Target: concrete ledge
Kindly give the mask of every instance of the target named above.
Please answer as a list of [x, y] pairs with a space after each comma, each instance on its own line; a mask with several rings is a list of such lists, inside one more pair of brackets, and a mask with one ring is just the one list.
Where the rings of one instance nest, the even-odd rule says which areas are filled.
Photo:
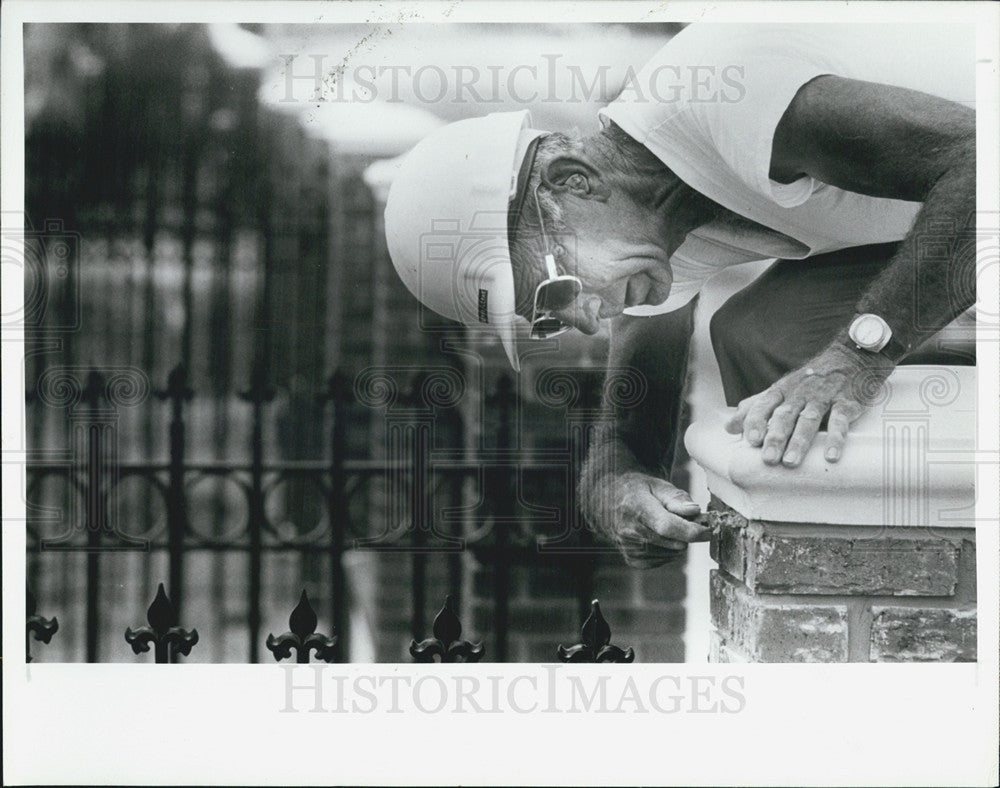
[[822, 432], [798, 469], [764, 465], [760, 450], [750, 446], [740, 437], [727, 434], [723, 425], [733, 410], [722, 410], [694, 422], [684, 437], [689, 454], [706, 470], [710, 491], [749, 520], [850, 525], [961, 527], [973, 526], [975, 494], [976, 367], [911, 366], [897, 368], [882, 390], [875, 405], [855, 422], [839, 463], [827, 463], [822, 454], [826, 435]]

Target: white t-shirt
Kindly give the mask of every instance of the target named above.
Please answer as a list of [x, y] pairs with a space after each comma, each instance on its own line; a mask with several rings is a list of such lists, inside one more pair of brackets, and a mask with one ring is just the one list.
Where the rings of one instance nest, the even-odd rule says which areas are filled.
[[975, 31], [972, 25], [695, 24], [684, 29], [664, 46], [624, 88], [621, 96], [600, 112], [649, 149], [688, 185], [730, 210], [763, 226], [759, 232], [735, 232], [718, 222], [694, 230], [671, 258], [674, 280], [669, 298], [661, 305], [628, 308], [626, 314], [647, 315], [673, 311], [688, 302], [715, 271], [732, 264], [770, 258], [802, 258], [847, 247], [902, 240], [911, 227], [921, 203], [872, 197], [842, 190], [806, 176], [786, 186], [768, 178], [775, 127], [800, 87], [815, 77], [827, 74], [919, 90], [973, 107], [975, 94]]

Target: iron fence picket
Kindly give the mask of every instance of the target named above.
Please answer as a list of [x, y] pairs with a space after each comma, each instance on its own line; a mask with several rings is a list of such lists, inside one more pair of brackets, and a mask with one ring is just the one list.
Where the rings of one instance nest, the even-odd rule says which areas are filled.
[[194, 396], [187, 384], [187, 367], [183, 364], [178, 364], [169, 375], [166, 389], [158, 393], [160, 398], [170, 403], [171, 418], [169, 426], [170, 452], [169, 482], [167, 500], [167, 519], [169, 566], [169, 585], [171, 597], [178, 616], [183, 612], [183, 590], [184, 536], [187, 521], [184, 476], [186, 426], [184, 416], [184, 404]]
[[337, 661], [338, 636], [336, 630], [328, 637], [316, 632], [318, 619], [304, 589], [298, 603], [289, 617], [289, 631], [277, 637], [269, 634], [266, 643], [267, 650], [271, 651], [276, 661], [280, 661], [291, 656], [291, 652], [295, 651], [297, 664], [308, 664], [310, 660], [310, 653], [314, 652], [318, 658], [328, 663]]
[[332, 418], [330, 445], [330, 460], [329, 483], [327, 487], [327, 515], [330, 526], [329, 555], [331, 575], [331, 606], [334, 630], [338, 636], [336, 660], [341, 662], [346, 661], [349, 654], [349, 622], [346, 578], [343, 563], [346, 546], [346, 535], [349, 525], [344, 467], [347, 437], [347, 405], [353, 400], [352, 393], [347, 377], [342, 370], [337, 369], [328, 377], [327, 389], [317, 397], [322, 403], [331, 402]]
[[192, 649], [199, 641], [199, 634], [196, 629], [186, 630], [178, 626], [177, 612], [166, 593], [163, 584], [159, 583], [156, 595], [147, 612], [148, 626], [142, 626], [135, 630], [128, 626], [124, 634], [125, 639], [136, 655], [149, 651], [150, 645], [154, 646], [154, 660], [156, 664], [169, 664], [174, 663], [177, 655], [189, 655]]
[[258, 644], [261, 621], [262, 540], [266, 514], [264, 506], [263, 477], [264, 452], [263, 437], [263, 415], [264, 405], [273, 400], [275, 394], [268, 384], [266, 366], [261, 362], [254, 365], [249, 389], [240, 396], [252, 405], [251, 474], [249, 537], [249, 601], [248, 626], [250, 639], [249, 646], [249, 662], [254, 663], [258, 662], [259, 649]]
[[31, 647], [30, 643], [33, 636], [36, 641], [48, 644], [59, 629], [57, 617], [47, 619], [37, 614], [37, 603], [34, 595], [29, 586], [26, 590], [26, 617], [25, 650], [26, 663], [32, 663]]
[[87, 377], [87, 384], [82, 397], [87, 404], [87, 420], [83, 426], [86, 431], [85, 445], [87, 454], [85, 464], [87, 479], [85, 503], [85, 522], [87, 546], [86, 567], [87, 632], [86, 639], [86, 662], [91, 663], [98, 662], [98, 648], [100, 577], [100, 558], [101, 534], [105, 527], [104, 489], [106, 480], [102, 478], [104, 449], [103, 445], [104, 435], [99, 423], [98, 408], [105, 384], [99, 372], [91, 371]]

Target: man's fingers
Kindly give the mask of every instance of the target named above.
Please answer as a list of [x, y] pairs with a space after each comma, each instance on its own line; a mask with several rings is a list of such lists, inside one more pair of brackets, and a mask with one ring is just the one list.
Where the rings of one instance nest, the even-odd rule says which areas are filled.
[[830, 462], [837, 462], [842, 455], [843, 449], [851, 423], [859, 416], [863, 409], [855, 402], [838, 402], [833, 405], [828, 422], [828, 432], [825, 451], [825, 459]]
[[684, 543], [706, 540], [710, 535], [711, 529], [672, 513], [661, 506], [658, 501], [651, 500], [643, 516], [643, 522], [663, 539], [674, 540]]
[[802, 408], [802, 403], [786, 402], [775, 409], [767, 423], [766, 435], [763, 442], [762, 460], [767, 464], [777, 464], [781, 459]]
[[726, 431], [732, 434], [741, 434], [744, 429], [744, 421], [753, 401], [754, 397], [750, 397], [738, 403], [736, 413], [732, 415], [725, 425]]
[[808, 403], [799, 414], [793, 432], [782, 457], [782, 463], [788, 467], [797, 467], [808, 451], [818, 431], [820, 423], [825, 412], [817, 403]]
[[780, 390], [772, 388], [753, 398], [743, 425], [743, 432], [746, 439], [751, 446], [760, 447], [763, 442], [768, 431], [769, 420], [777, 407], [782, 403], [784, 396]]
[[643, 529], [641, 533], [637, 531], [632, 531], [625, 534], [622, 542], [647, 549], [656, 550], [664, 550], [672, 552], [684, 552], [687, 548], [687, 543], [676, 539], [665, 538], [654, 530]]
[[688, 518], [698, 516], [701, 512], [701, 507], [692, 500], [687, 492], [663, 480], [655, 479], [649, 479], [650, 493], [672, 513]]
[[650, 485], [652, 494], [666, 507], [668, 513], [683, 518], [678, 521], [675, 517], [670, 523], [675, 532], [678, 528], [683, 530], [683, 539], [688, 542], [696, 542], [707, 541], [711, 538], [712, 528], [693, 519], [702, 513], [701, 507], [691, 499], [687, 492], [661, 480], [653, 480]]
[[850, 384], [855, 374], [865, 373], [883, 379], [890, 370], [880, 363], [873, 366], [871, 361], [857, 358], [835, 342], [803, 367], [788, 374], [760, 394], [742, 401], [726, 426], [729, 432], [742, 431], [749, 445], [761, 448], [761, 460], [768, 465], [782, 464], [790, 468], [799, 467], [813, 442], [823, 418], [830, 411], [829, 433], [824, 454], [827, 460], [833, 462], [839, 460], [850, 424], [865, 408], [849, 392]]
[[630, 524], [621, 528], [615, 535], [617, 544], [629, 565], [638, 568], [648, 568], [661, 565], [684, 555], [687, 549], [685, 542], [663, 537], [653, 529], [638, 520], [633, 520]]

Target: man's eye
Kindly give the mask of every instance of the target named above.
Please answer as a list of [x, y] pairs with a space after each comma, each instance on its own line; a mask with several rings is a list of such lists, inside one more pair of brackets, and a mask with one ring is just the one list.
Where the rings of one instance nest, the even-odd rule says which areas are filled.
[[567, 180], [567, 185], [571, 188], [579, 190], [583, 190], [586, 189], [587, 181], [583, 175], [579, 174], [572, 174]]

